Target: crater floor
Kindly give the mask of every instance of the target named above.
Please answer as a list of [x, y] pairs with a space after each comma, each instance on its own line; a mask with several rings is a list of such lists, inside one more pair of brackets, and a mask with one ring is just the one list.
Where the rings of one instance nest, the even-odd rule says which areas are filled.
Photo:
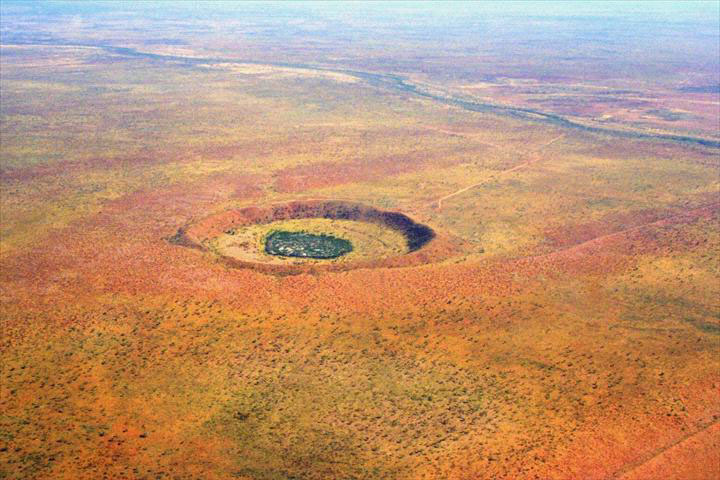
[[[321, 264], [329, 262], [349, 262], [390, 257], [408, 252], [406, 239], [401, 233], [384, 226], [362, 221], [315, 218], [304, 218], [302, 219], [282, 220], [264, 224], [255, 224], [234, 228], [208, 241], [207, 245], [210, 250], [222, 256], [249, 262], [268, 263], [281, 265], [304, 264]], [[280, 255], [267, 252], [266, 240], [275, 232], [305, 233], [320, 236], [330, 236], [350, 242], [352, 250], [339, 255], [322, 258], [310, 255]]]

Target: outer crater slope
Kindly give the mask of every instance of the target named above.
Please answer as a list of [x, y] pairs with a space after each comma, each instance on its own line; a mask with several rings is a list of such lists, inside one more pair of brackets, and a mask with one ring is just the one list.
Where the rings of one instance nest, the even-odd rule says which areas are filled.
[[[250, 268], [271, 273], [297, 273], [326, 270], [347, 270], [356, 268], [393, 267], [416, 265], [445, 259], [459, 251], [459, 246], [449, 238], [439, 235], [430, 227], [416, 222], [402, 213], [381, 210], [362, 204], [338, 201], [300, 201], [267, 207], [250, 207], [232, 210], [209, 216], [197, 223], [181, 229], [169, 240], [173, 243], [210, 252], [227, 265], [236, 268]], [[332, 237], [349, 242], [352, 248], [339, 255], [328, 255], [326, 259], [311, 255], [278, 255], [268, 251], [266, 242], [277, 232], [304, 234], [320, 237]]]

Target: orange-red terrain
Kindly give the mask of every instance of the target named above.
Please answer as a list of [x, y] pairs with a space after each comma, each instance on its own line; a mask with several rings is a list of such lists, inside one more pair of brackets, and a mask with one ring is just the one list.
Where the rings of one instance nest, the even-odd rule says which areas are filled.
[[[717, 22], [694, 17], [683, 23], [668, 18], [533, 16], [499, 10], [483, 13], [480, 6], [394, 6], [390, 17], [371, 5], [215, 5], [219, 12], [114, 4], [3, 4], [0, 50], [1, 125], [0, 168], [0, 479], [538, 479], [711, 480], [720, 477], [720, 157]], [[206, 240], [236, 226], [304, 216], [368, 221], [405, 219], [433, 230], [432, 239], [397, 256], [334, 268], [272, 267], [232, 261], [206, 249]]]

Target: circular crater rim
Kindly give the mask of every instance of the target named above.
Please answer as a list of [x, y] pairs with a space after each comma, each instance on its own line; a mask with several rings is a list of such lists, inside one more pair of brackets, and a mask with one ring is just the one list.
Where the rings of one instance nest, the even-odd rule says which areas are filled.
[[[360, 268], [391, 268], [415, 266], [444, 260], [456, 254], [461, 250], [457, 240], [440, 234], [429, 226], [418, 222], [402, 212], [391, 210], [384, 210], [358, 202], [331, 200], [308, 200], [266, 205], [251, 206], [226, 210], [209, 216], [178, 229], [176, 234], [168, 238], [169, 242], [176, 245], [199, 250], [215, 257], [217, 261], [231, 268], [248, 269], [275, 274], [295, 274], [328, 271], [345, 271]], [[312, 219], [314, 218], [372, 223], [396, 231], [406, 239], [407, 251], [393, 256], [334, 263], [280, 264], [244, 260], [211, 251], [208, 247], [209, 241], [234, 229], [286, 220]]]

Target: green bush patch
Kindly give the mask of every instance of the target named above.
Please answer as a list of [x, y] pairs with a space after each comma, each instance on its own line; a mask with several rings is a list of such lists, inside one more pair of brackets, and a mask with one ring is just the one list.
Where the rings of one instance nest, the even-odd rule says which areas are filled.
[[322, 259], [336, 258], [352, 251], [352, 244], [347, 240], [328, 235], [320, 235], [301, 232], [276, 231], [271, 233], [266, 237], [265, 244], [265, 250], [267, 254], [289, 257], [296, 257]]

